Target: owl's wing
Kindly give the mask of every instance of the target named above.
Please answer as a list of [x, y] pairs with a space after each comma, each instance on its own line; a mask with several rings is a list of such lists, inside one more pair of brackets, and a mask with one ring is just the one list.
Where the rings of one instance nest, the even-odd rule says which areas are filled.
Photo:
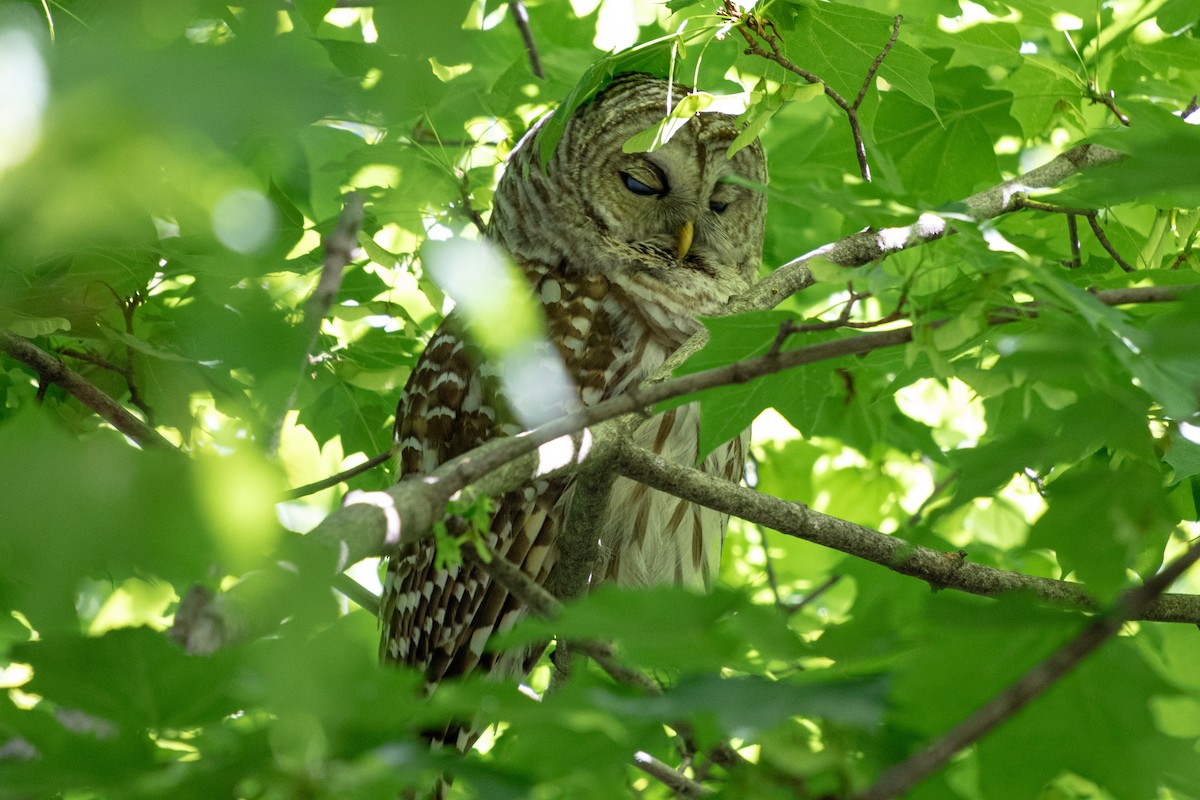
[[498, 435], [502, 422], [497, 416], [504, 411], [495, 382], [478, 368], [481, 360], [478, 350], [459, 333], [457, 320], [452, 313], [434, 333], [414, 368], [399, 402], [394, 430], [400, 476], [429, 472], [451, 459]]
[[[509, 629], [522, 615], [522, 605], [475, 563], [440, 570], [435, 567], [435, 544], [425, 539], [389, 560], [381, 609], [383, 659], [423, 668], [431, 683], [476, 669], [492, 670], [505, 654], [483, 652], [491, 633]], [[460, 334], [453, 314], [433, 336], [412, 373], [401, 400], [395, 428], [402, 477], [430, 470], [502, 433], [509, 419], [497, 382], [482, 366], [479, 351]], [[487, 538], [492, 548], [542, 584], [553, 566], [554, 542], [559, 532], [560, 509], [567, 480], [539, 481], [497, 498]], [[536, 653], [508, 653], [504, 671], [518, 673]]]

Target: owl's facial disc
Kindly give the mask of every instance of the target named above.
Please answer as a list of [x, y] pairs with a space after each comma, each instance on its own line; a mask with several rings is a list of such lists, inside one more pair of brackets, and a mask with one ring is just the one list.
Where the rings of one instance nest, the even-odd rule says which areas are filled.
[[608, 208], [613, 213], [611, 229], [640, 253], [646, 268], [657, 270], [679, 267], [707, 271], [707, 266], [728, 261], [724, 254], [712, 252], [715, 242], [724, 236], [721, 217], [738, 199], [738, 188], [725, 182], [724, 177], [730, 169], [722, 152], [716, 158], [698, 159], [692, 131], [683, 131], [663, 148], [650, 154], [616, 153], [605, 179], [620, 200]]

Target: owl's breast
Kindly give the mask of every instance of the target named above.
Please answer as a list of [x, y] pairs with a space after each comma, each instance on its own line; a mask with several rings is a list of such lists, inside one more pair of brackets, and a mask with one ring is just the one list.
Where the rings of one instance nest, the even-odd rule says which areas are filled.
[[[675, 584], [708, 591], [716, 578], [728, 516], [716, 511], [659, 491], [625, 478], [616, 478], [602, 530], [601, 547], [603, 566], [596, 570], [601, 579], [632, 587]], [[687, 466], [695, 465], [698, 451], [699, 409], [697, 403], [672, 409], [643, 423], [634, 433], [634, 444], [655, 452], [669, 461]], [[715, 449], [700, 466], [701, 471], [735, 483], [740, 479], [749, 436], [744, 433]]]
[[576, 382], [584, 405], [590, 405], [622, 392], [649, 376], [658, 369], [669, 355], [700, 326], [695, 320], [656, 303], [646, 302], [615, 285], [602, 274], [578, 275], [564, 274], [544, 266], [526, 264], [526, 271], [544, 308], [550, 340], [558, 347], [569, 376]]

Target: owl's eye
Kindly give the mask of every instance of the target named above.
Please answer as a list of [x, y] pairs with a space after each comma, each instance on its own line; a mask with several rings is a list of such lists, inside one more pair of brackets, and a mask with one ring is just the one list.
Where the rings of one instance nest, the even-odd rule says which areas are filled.
[[710, 210], [717, 214], [722, 214], [727, 208], [729, 204], [728, 202], [714, 200], [709, 203]]
[[620, 174], [626, 188], [631, 192], [640, 196], [661, 196], [663, 192], [635, 178], [628, 173], [621, 171]]

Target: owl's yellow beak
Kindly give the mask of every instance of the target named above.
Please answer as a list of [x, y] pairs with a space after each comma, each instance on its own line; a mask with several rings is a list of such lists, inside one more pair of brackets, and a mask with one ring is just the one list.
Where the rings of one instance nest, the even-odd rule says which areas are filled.
[[693, 241], [694, 233], [694, 222], [688, 221], [680, 228], [677, 249], [677, 258], [682, 261], [689, 251]]

